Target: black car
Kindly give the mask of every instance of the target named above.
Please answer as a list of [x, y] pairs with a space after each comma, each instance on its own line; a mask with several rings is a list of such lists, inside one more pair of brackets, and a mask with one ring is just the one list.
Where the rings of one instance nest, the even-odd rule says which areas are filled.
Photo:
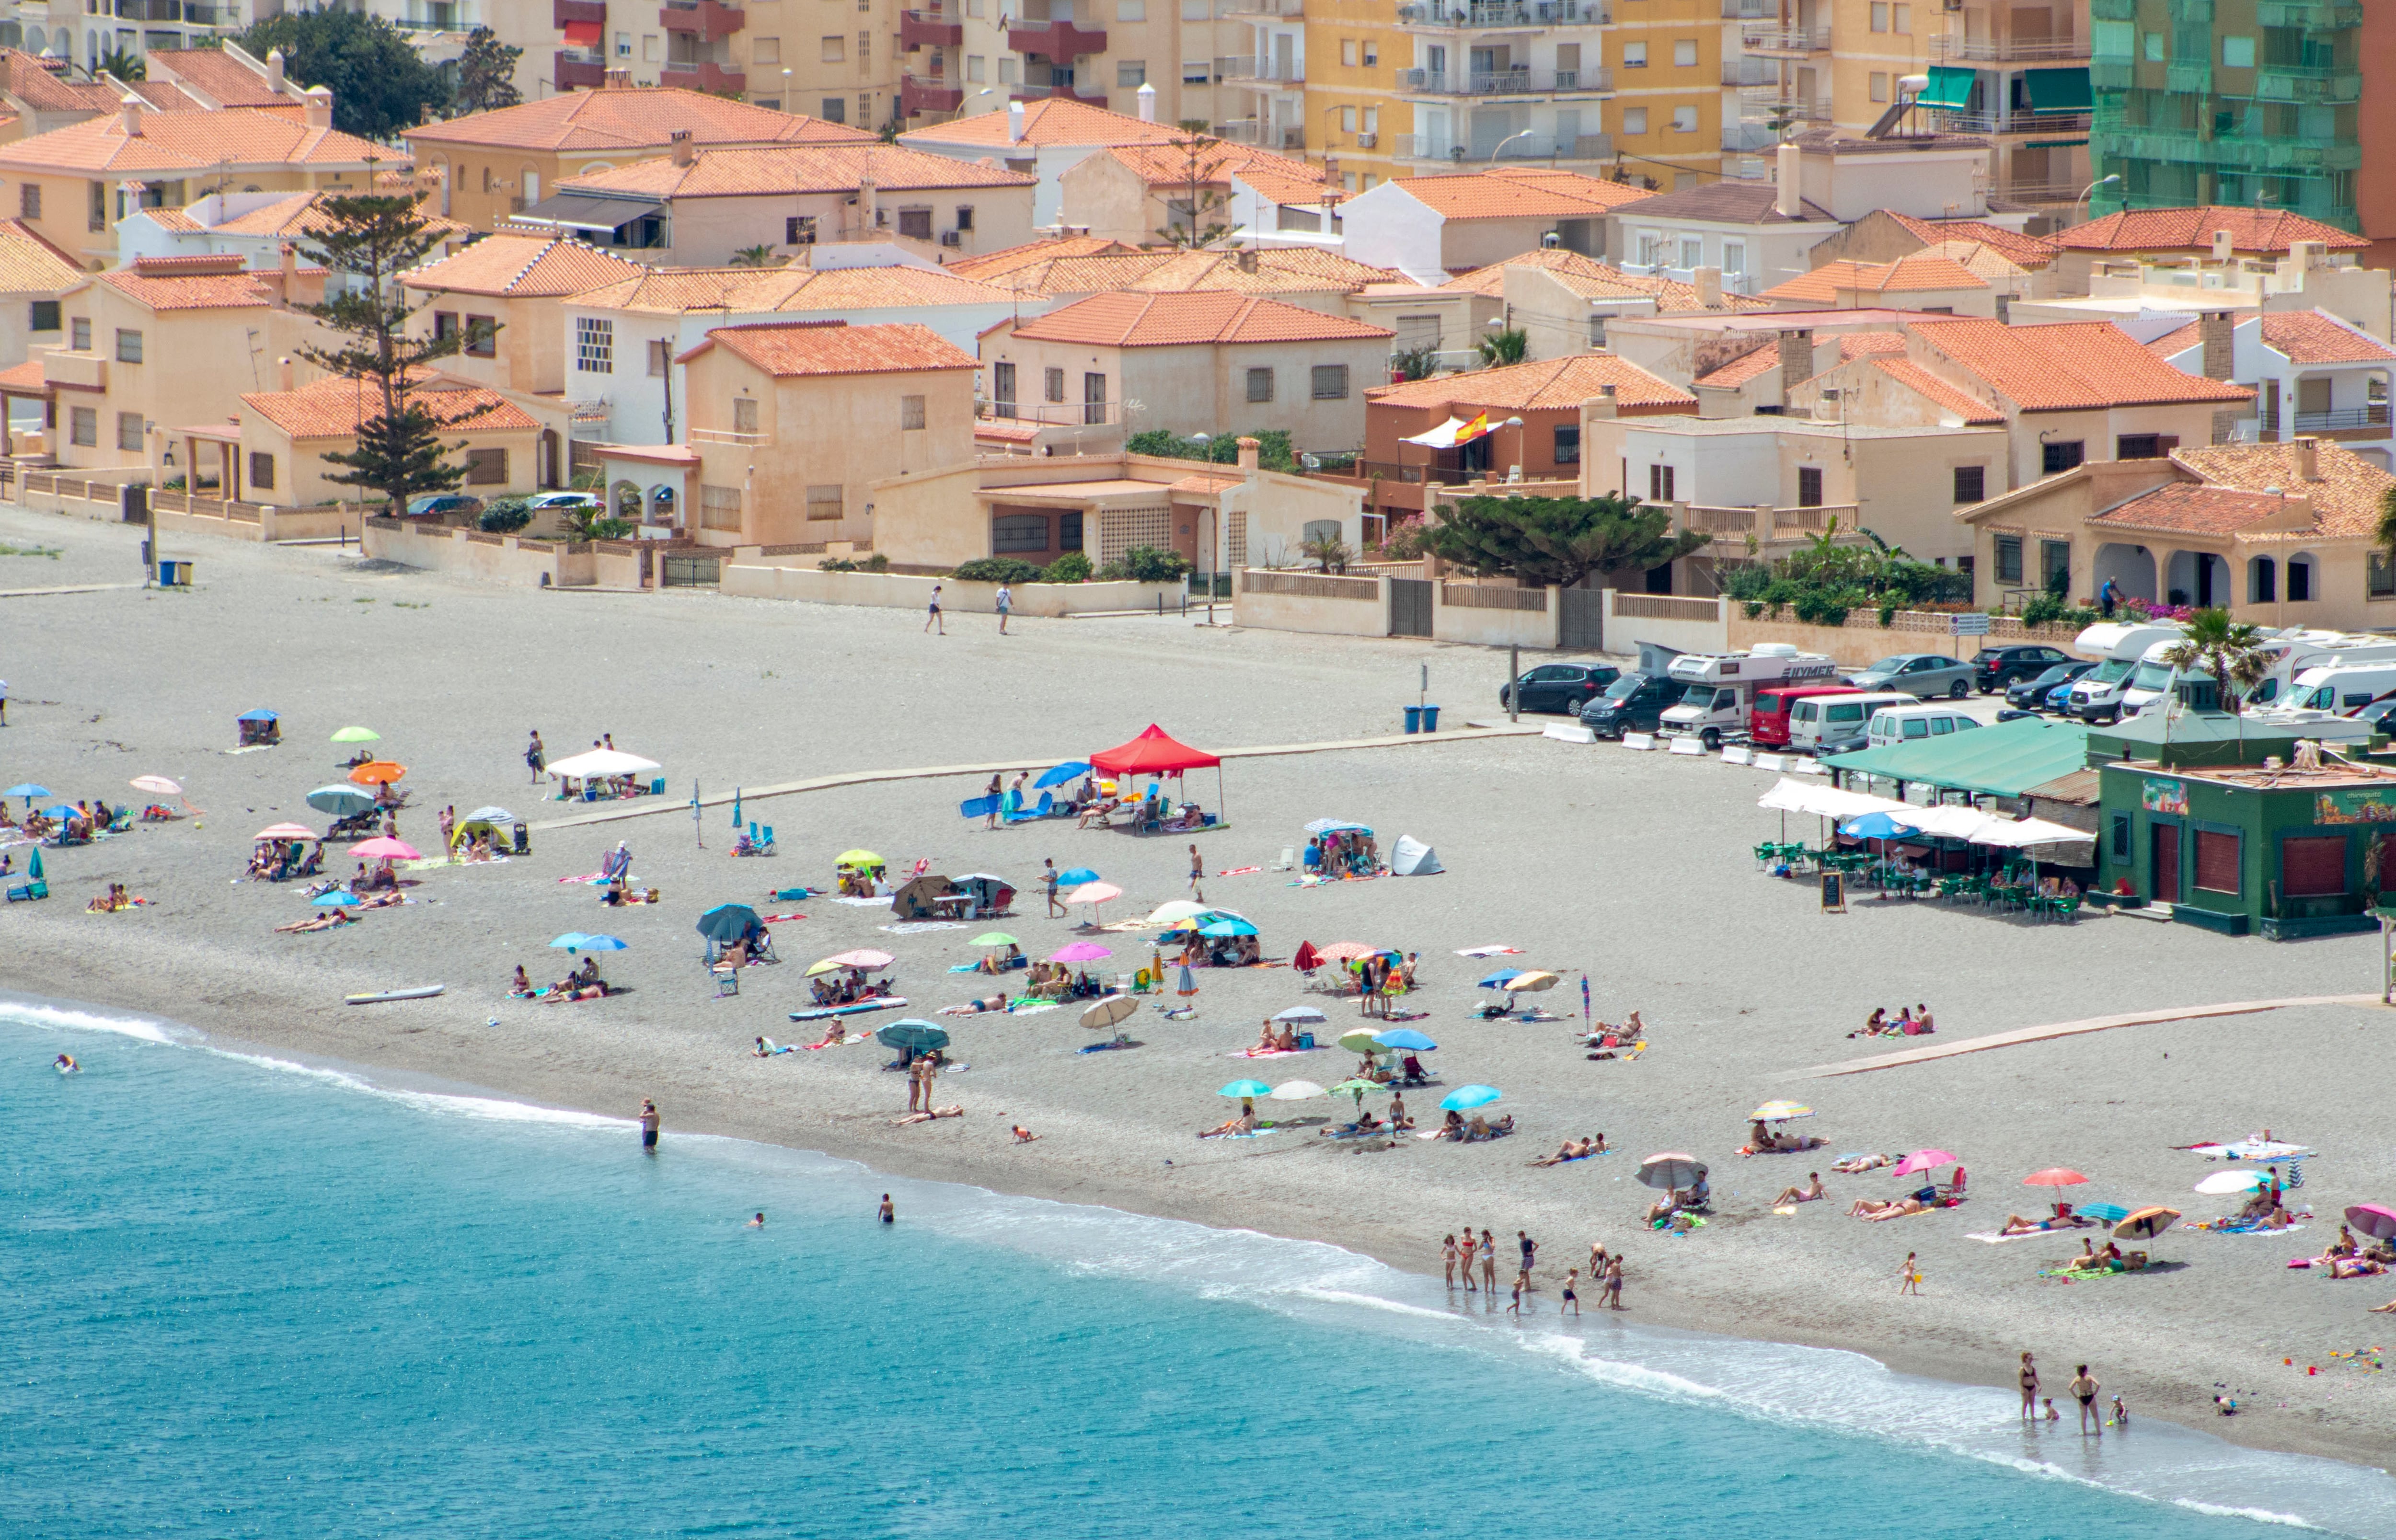
[[[1621, 676], [1616, 666], [1581, 663], [1543, 664], [1524, 671], [1521, 678], [1521, 710], [1574, 714]], [[1509, 706], [1513, 684], [1501, 685], [1499, 699], [1500, 708]]]
[[1630, 673], [1615, 679], [1600, 696], [1580, 709], [1580, 721], [1601, 737], [1619, 737], [1628, 731], [1651, 732], [1657, 730], [1662, 711], [1677, 702], [1685, 692], [1686, 684], [1666, 677]]
[[2009, 707], [2033, 711], [2043, 709], [2048, 693], [2058, 686], [2070, 684], [2095, 668], [2095, 663], [2083, 660], [2072, 660], [2057, 664], [2032, 676], [2027, 676], [2011, 684], [2004, 694]]
[[2069, 655], [2057, 648], [2038, 644], [1984, 647], [1972, 659], [1977, 686], [1981, 694], [1996, 693], [2057, 665], [2073, 661]]

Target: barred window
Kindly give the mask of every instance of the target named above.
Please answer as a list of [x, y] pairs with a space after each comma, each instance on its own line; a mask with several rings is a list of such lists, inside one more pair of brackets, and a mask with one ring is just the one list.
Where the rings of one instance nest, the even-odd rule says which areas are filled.
[[1311, 395], [1314, 400], [1337, 400], [1347, 399], [1350, 393], [1348, 366], [1342, 365], [1313, 365], [1311, 372]]
[[741, 491], [739, 487], [702, 485], [700, 489], [699, 516], [700, 528], [738, 532], [741, 526]]
[[1977, 502], [1985, 499], [1985, 467], [1978, 465], [1954, 467], [1952, 471], [1952, 500], [1958, 504]]
[[144, 448], [143, 418], [140, 412], [119, 412], [117, 416], [117, 447], [121, 450], [139, 452]]
[[737, 397], [733, 402], [734, 432], [741, 434], [755, 435], [759, 432], [759, 403], [754, 397]]
[[97, 409], [92, 407], [76, 406], [70, 408], [70, 441], [73, 445], [97, 447]]
[[273, 490], [275, 485], [273, 455], [266, 452], [251, 451], [248, 458], [248, 475], [250, 486], [256, 490]]
[[2023, 580], [2023, 543], [2021, 538], [2014, 536], [1997, 536], [1993, 541], [1997, 582], [2019, 585]]
[[839, 521], [844, 517], [844, 489], [840, 484], [826, 485], [809, 485], [806, 490], [806, 517], [810, 522]]
[[1269, 403], [1274, 399], [1274, 371], [1270, 367], [1251, 367], [1246, 370], [1246, 400], [1251, 403]]
[[586, 316], [576, 318], [577, 337], [576, 362], [579, 372], [612, 373], [613, 336], [611, 319]]
[[815, 244], [817, 239], [817, 219], [815, 216], [792, 216], [785, 219], [785, 244], [794, 246]]
[[921, 430], [926, 427], [926, 413], [925, 397], [919, 393], [901, 396], [900, 427], [902, 431]]
[[500, 485], [508, 482], [508, 451], [502, 447], [469, 449], [466, 457], [467, 468], [466, 483], [470, 485]]
[[1044, 385], [1045, 399], [1053, 403], [1061, 403], [1065, 400], [1066, 381], [1066, 371], [1060, 367], [1047, 367], [1044, 373]]
[[1045, 514], [1004, 514], [993, 517], [992, 549], [993, 554], [1018, 554], [1027, 552], [1045, 552], [1049, 548], [1049, 521]]
[[37, 183], [28, 181], [20, 186], [20, 217], [28, 219], [38, 219], [42, 218], [42, 187]]

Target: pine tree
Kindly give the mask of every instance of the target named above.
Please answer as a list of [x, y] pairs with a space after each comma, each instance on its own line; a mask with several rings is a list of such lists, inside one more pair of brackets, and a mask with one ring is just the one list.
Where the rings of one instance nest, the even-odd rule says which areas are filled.
[[328, 328], [348, 339], [336, 348], [305, 345], [300, 351], [310, 362], [379, 395], [381, 411], [361, 423], [354, 450], [325, 453], [323, 459], [348, 469], [327, 478], [339, 484], [383, 491], [396, 512], [416, 494], [453, 489], [464, 481], [466, 468], [446, 457], [463, 444], [443, 446], [440, 434], [487, 412], [486, 405], [444, 416], [424, 401], [426, 365], [461, 351], [466, 336], [408, 336], [406, 324], [414, 311], [399, 280], [444, 238], [431, 229], [414, 196], [371, 194], [324, 198], [318, 207], [330, 222], [305, 254], [309, 259], [350, 279], [309, 311]]
[[523, 99], [512, 79], [523, 48], [505, 44], [487, 27], [476, 26], [471, 33], [459, 62], [451, 106], [459, 115], [504, 108], [520, 104]]

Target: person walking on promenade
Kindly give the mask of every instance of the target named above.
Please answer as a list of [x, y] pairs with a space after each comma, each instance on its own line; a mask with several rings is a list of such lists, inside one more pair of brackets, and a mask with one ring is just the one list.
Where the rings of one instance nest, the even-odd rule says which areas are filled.
[[940, 602], [943, 585], [937, 582], [929, 597], [927, 619], [925, 630], [927, 633], [937, 627], [939, 634], [945, 636], [945, 628]]
[[1006, 635], [1013, 600], [1011, 587], [1003, 581], [997, 588], [994, 598], [999, 634]]

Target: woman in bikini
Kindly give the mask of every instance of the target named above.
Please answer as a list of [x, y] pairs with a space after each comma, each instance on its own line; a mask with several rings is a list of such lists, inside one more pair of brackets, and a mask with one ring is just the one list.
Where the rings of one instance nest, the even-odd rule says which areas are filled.
[[1455, 1235], [1449, 1234], [1443, 1240], [1443, 1258], [1445, 1285], [1451, 1291], [1455, 1290], [1457, 1282], [1456, 1274], [1458, 1256], [1458, 1246]]
[[1458, 1250], [1464, 1289], [1468, 1292], [1477, 1292], [1474, 1278], [1474, 1264], [1477, 1248], [1476, 1235], [1473, 1229], [1469, 1226], [1464, 1228]]
[[2023, 1351], [2020, 1355], [2017, 1379], [2022, 1398], [2021, 1415], [2026, 1421], [2036, 1417], [2036, 1404], [2040, 1381], [2030, 1351]]
[[1805, 1201], [1824, 1200], [1827, 1196], [1819, 1173], [1809, 1173], [1809, 1184], [1803, 1188], [1793, 1186], [1787, 1188], [1775, 1200], [1772, 1206], [1778, 1207]]

